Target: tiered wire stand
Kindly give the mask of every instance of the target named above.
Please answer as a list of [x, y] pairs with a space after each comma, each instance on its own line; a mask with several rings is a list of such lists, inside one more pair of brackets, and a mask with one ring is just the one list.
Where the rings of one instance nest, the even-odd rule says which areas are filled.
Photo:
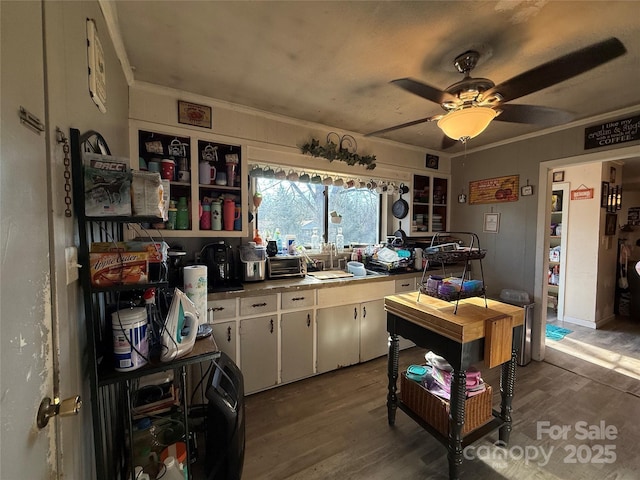
[[[482, 262], [486, 254], [486, 250], [481, 249], [478, 236], [471, 232], [438, 232], [432, 238], [430, 246], [422, 253], [426, 260], [419, 286], [418, 303], [420, 299], [420, 295], [423, 294], [451, 302], [455, 301], [454, 315], [457, 312], [458, 304], [460, 299], [483, 296], [487, 308], [486, 291]], [[446, 265], [456, 264], [464, 262], [463, 272], [460, 281], [460, 289], [449, 293], [442, 293], [439, 284], [433, 287], [433, 283], [428, 282], [430, 275], [426, 272], [433, 263], [441, 263], [443, 277], [446, 277]], [[474, 289], [464, 289], [465, 281], [468, 285], [475, 280], [465, 280], [471, 260], [479, 260], [481, 279], [481, 287]], [[441, 249], [442, 244], [441, 239], [446, 236], [460, 238], [463, 244], [467, 238], [468, 247], [455, 245], [455, 248]]]

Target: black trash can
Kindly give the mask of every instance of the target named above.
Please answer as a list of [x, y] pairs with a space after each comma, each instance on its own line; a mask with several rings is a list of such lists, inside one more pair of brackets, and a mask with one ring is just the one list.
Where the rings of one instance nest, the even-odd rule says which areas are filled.
[[530, 302], [530, 297], [526, 292], [522, 291], [507, 289], [503, 289], [500, 295], [500, 301], [506, 303], [524, 308], [524, 323], [521, 330], [521, 334], [516, 340], [516, 345], [518, 349], [517, 362], [518, 366], [524, 366], [530, 363], [532, 358], [532, 331], [534, 308], [535, 304]]

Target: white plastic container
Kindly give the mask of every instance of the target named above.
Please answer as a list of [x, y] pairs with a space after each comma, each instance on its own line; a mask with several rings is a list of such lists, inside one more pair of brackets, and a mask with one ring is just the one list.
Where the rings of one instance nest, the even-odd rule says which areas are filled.
[[134, 370], [143, 366], [147, 363], [148, 353], [147, 320], [147, 310], [143, 307], [131, 308], [133, 309], [120, 310], [112, 313], [112, 326], [115, 368], [116, 371], [124, 372]]
[[347, 266], [348, 272], [353, 274], [354, 276], [359, 277], [366, 276], [366, 270], [363, 263], [355, 261], [351, 261], [346, 264], [348, 265]]
[[177, 461], [174, 457], [170, 456], [163, 461], [166, 467], [166, 471], [162, 479], [165, 480], [183, 480], [187, 477]]

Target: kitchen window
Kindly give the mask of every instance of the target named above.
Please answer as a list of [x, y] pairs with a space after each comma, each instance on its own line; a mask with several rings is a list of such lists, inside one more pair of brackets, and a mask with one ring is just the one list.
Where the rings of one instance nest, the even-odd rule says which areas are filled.
[[[262, 195], [262, 201], [257, 213], [257, 226], [263, 239], [268, 234], [273, 235], [277, 228], [283, 237], [289, 234], [295, 235], [297, 244], [310, 245], [312, 232], [316, 227], [323, 242], [334, 242], [338, 228], [342, 228], [345, 245], [354, 244], [373, 244], [379, 242], [381, 195], [366, 188], [346, 188], [339, 186], [281, 180], [272, 178], [256, 178], [255, 191]], [[333, 219], [340, 218], [340, 223], [334, 223]]]

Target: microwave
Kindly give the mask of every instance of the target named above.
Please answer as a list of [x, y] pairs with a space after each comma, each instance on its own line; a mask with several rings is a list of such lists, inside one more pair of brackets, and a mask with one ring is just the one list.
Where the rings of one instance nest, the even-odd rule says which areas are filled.
[[268, 267], [268, 278], [273, 279], [298, 276], [303, 278], [306, 274], [306, 264], [302, 257], [286, 255], [287, 256], [280, 256], [268, 257], [267, 261]]

